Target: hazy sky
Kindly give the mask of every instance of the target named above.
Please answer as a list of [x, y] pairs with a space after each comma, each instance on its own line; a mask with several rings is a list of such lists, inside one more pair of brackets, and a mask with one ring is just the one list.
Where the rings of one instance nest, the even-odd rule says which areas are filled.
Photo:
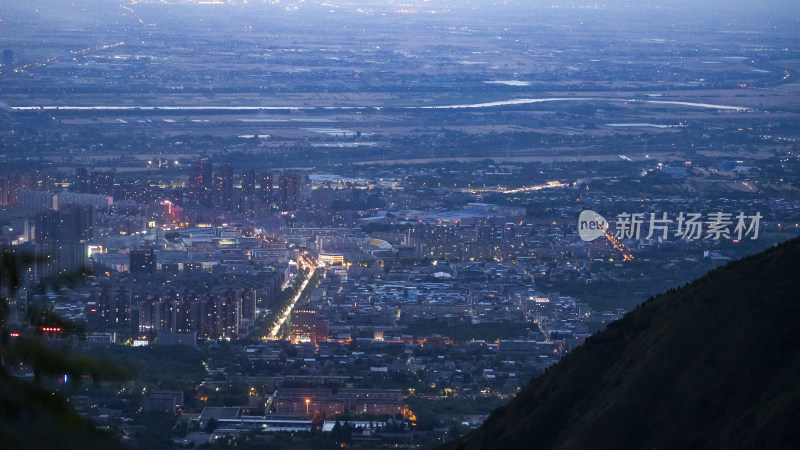
[[[545, 20], [550, 15], [555, 14], [563, 18], [573, 14], [578, 21], [586, 19], [622, 26], [670, 23], [689, 26], [701, 23], [718, 23], [742, 29], [763, 30], [770, 29], [789, 34], [800, 27], [800, 0], [602, 0], [598, 1], [542, 0], [271, 0], [227, 0], [221, 5], [197, 4], [215, 0], [163, 0], [171, 5], [165, 5], [158, 0], [0, 0], [0, 42], [13, 36], [3, 36], [3, 27], [55, 23], [65, 28], [103, 24], [137, 24], [158, 25], [166, 19], [174, 23], [198, 17], [226, 20], [239, 23], [242, 19], [275, 20], [285, 14], [350, 21], [361, 21], [365, 13], [379, 17], [386, 14], [387, 20], [422, 21], [445, 18], [464, 19], [465, 22], [524, 24], [525, 20]], [[417, 15], [397, 15], [396, 10], [417, 10]]]
[[[191, 4], [201, 2], [220, 1], [231, 4], [240, 5], [246, 3], [252, 7], [264, 5], [275, 7], [311, 6], [323, 3], [340, 7], [348, 7], [380, 9], [412, 8], [425, 9], [437, 9], [446, 8], [459, 9], [475, 7], [513, 7], [536, 8], [557, 6], [563, 8], [617, 8], [624, 7], [638, 9], [660, 8], [671, 9], [718, 10], [722, 12], [726, 10], [750, 10], [773, 11], [780, 14], [797, 14], [800, 9], [800, 2], [793, 0], [648, 0], [641, 1], [627, 0], [574, 1], [570, 0], [162, 0], [170, 4]], [[95, 8], [143, 5], [148, 3], [163, 4], [161, 0], [24, 0], [0, 0], [0, 13], [17, 8], [58, 7], [90, 7]]]

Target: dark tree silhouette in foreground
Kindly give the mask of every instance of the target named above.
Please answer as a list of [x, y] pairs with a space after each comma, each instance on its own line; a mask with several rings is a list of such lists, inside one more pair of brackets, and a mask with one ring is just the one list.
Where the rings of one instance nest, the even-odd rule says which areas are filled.
[[33, 307], [28, 310], [27, 321], [21, 328], [11, 331], [9, 321], [9, 301], [20, 288], [25, 270], [38, 262], [34, 257], [5, 248], [0, 251], [0, 449], [31, 448], [41, 449], [50, 448], [68, 449], [75, 448], [115, 448], [121, 446], [109, 434], [98, 429], [93, 423], [79, 415], [68, 403], [68, 396], [87, 383], [96, 383], [107, 380], [122, 380], [126, 377], [120, 369], [103, 360], [73, 354], [65, 347], [46, 342], [42, 337], [42, 329], [46, 327], [60, 328], [67, 338], [81, 332], [79, 328], [57, 316], [52, 310]]

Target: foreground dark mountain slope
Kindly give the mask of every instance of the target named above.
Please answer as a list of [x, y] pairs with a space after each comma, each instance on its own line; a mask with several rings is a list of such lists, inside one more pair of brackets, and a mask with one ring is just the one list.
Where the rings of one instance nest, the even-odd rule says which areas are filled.
[[651, 299], [595, 336], [527, 386], [509, 404], [495, 411], [479, 429], [442, 447], [446, 449], [515, 449], [519, 448], [610, 449], [633, 448], [665, 449], [684, 448], [800, 448], [800, 428], [797, 417], [800, 412], [800, 239], [793, 239], [765, 252], [728, 264], [685, 286]]

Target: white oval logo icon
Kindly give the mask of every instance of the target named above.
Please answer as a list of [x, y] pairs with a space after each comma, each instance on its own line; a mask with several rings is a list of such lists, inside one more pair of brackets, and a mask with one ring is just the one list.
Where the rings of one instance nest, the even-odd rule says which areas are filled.
[[602, 215], [590, 210], [585, 210], [580, 213], [578, 220], [578, 229], [580, 237], [584, 241], [592, 241], [603, 236], [608, 228], [608, 222]]

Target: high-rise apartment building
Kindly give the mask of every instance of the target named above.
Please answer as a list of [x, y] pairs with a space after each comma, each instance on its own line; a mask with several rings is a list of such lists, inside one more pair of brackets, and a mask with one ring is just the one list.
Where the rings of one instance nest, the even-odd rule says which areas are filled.
[[292, 172], [282, 173], [279, 179], [279, 205], [282, 210], [287, 211], [297, 211], [300, 200], [301, 186], [302, 178], [298, 173]]

